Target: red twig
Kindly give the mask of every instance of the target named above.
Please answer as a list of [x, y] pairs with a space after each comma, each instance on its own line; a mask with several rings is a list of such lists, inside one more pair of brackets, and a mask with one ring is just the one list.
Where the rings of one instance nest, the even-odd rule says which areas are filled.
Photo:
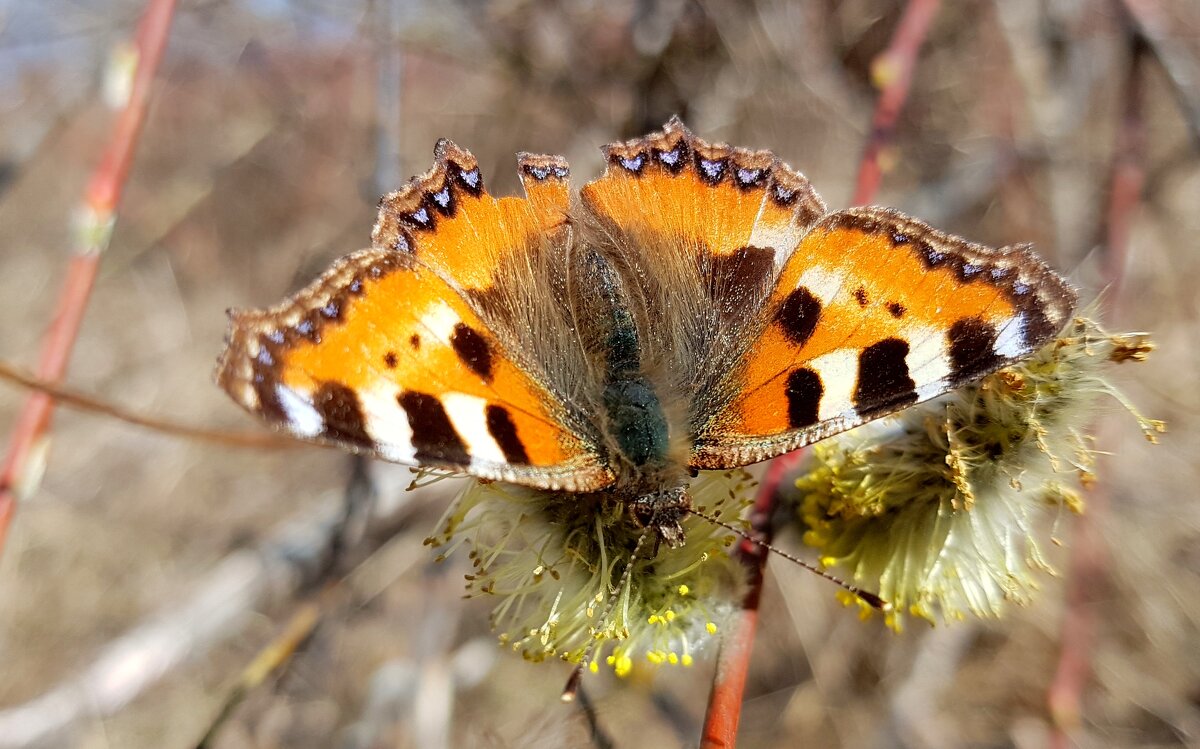
[[[1053, 727], [1049, 745], [1054, 749], [1064, 749], [1075, 744], [1074, 738], [1082, 723], [1083, 693], [1091, 676], [1091, 660], [1097, 625], [1096, 595], [1107, 579], [1108, 552], [1097, 524], [1107, 505], [1104, 490], [1096, 490], [1090, 495], [1088, 513], [1077, 519], [1067, 579], [1065, 610], [1060, 638], [1061, 649], [1055, 675], [1047, 693], [1047, 700]], [[1115, 144], [1104, 232], [1103, 276], [1109, 291], [1110, 313], [1116, 311], [1124, 278], [1132, 223], [1145, 181], [1144, 62], [1149, 50], [1141, 33], [1130, 27], [1131, 53], [1124, 89], [1124, 109]]]
[[[151, 85], [162, 56], [176, 3], [172, 0], [148, 0], [135, 37], [133, 51], [136, 56], [128, 98], [117, 118], [107, 146], [87, 186], [82, 205], [83, 221], [60, 293], [55, 315], [45, 335], [36, 373], [41, 380], [59, 382], [64, 374], [83, 319], [99, 265], [100, 257], [107, 245], [147, 108]], [[48, 444], [48, 432], [54, 405], [51, 396], [38, 392], [28, 397], [17, 419], [5, 459], [0, 471], [0, 551], [18, 502], [35, 490], [39, 482]]]
[[[759, 545], [744, 539], [736, 550], [740, 561], [747, 567], [750, 586], [737, 617], [723, 636], [707, 710], [701, 745], [702, 749], [719, 749], [735, 746], [742, 702], [756, 629], [765, 568], [769, 552]], [[802, 450], [774, 459], [769, 466], [751, 514], [752, 533], [767, 543], [771, 542], [773, 535], [772, 517], [785, 479], [800, 461]]]
[[872, 120], [871, 131], [860, 164], [853, 201], [854, 205], [864, 205], [873, 200], [881, 181], [884, 169], [883, 156], [892, 139], [899, 114], [908, 96], [919, 52], [940, 5], [939, 0], [909, 0], [888, 48], [872, 62], [872, 78], [881, 91]]
[[[745, 540], [738, 546], [738, 556], [748, 569], [750, 588], [737, 617], [723, 637], [706, 714], [701, 743], [702, 749], [722, 749], [735, 746], [749, 664], [758, 621], [758, 608], [768, 553], [763, 547]], [[872, 122], [872, 131], [861, 161], [854, 203], [864, 205], [873, 199], [881, 180], [880, 153], [890, 141], [895, 122], [907, 98], [918, 53], [939, 6], [939, 0], [909, 0], [889, 47], [874, 63], [875, 76], [882, 89]], [[798, 463], [802, 454], [798, 451], [776, 459], [770, 465], [754, 506], [751, 518], [753, 532], [769, 544], [773, 536], [772, 520], [784, 480]]]

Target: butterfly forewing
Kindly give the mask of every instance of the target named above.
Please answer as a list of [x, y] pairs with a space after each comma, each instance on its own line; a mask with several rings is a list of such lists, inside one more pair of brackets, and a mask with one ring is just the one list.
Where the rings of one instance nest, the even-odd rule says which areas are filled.
[[[218, 381], [241, 405], [302, 438], [331, 442], [405, 464], [438, 467], [544, 488], [590, 491], [609, 485], [613, 478], [593, 450], [593, 442], [570, 429], [568, 407], [535, 375], [517, 361], [467, 296], [490, 286], [487, 260], [522, 251], [545, 230], [549, 212], [541, 205], [514, 198], [496, 201], [485, 194], [477, 169], [466, 153], [441, 144], [435, 171], [384, 203], [376, 247], [344, 258], [314, 284], [272, 310], [234, 313], [229, 345], [218, 369]], [[419, 230], [403, 223], [410, 220], [431, 225]], [[396, 204], [408, 205], [415, 218], [395, 209]]]

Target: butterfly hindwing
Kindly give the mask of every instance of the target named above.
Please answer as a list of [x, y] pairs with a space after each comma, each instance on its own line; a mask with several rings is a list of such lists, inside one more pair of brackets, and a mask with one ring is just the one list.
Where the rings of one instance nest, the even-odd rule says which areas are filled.
[[771, 289], [775, 278], [809, 227], [823, 215], [826, 207], [807, 180], [767, 151], [755, 151], [702, 141], [674, 117], [662, 130], [645, 137], [604, 147], [605, 173], [581, 189], [581, 210], [576, 215], [585, 244], [598, 250], [619, 274], [642, 340], [643, 367], [657, 374], [657, 389], [664, 401], [681, 415], [674, 417], [678, 433], [694, 433], [697, 415], [710, 413], [723, 398], [719, 387], [731, 361], [745, 348], [745, 334]]
[[607, 168], [602, 177], [586, 185], [581, 192], [583, 203], [607, 230], [620, 235], [626, 247], [655, 249], [668, 245], [696, 265], [710, 287], [730, 286], [753, 287], [780, 268], [805, 232], [825, 211], [825, 206], [807, 180], [767, 151], [753, 151], [705, 141], [692, 134], [678, 118], [672, 118], [663, 130], [635, 140], [603, 147]]
[[1059, 331], [1075, 307], [1076, 293], [1024, 247], [991, 249], [945, 234], [890, 209], [862, 208], [830, 214], [813, 227], [792, 254], [760, 316], [757, 337], [728, 376], [733, 399], [711, 416], [698, 434], [691, 462], [695, 468], [721, 468], [766, 459], [946, 392], [1029, 355]]

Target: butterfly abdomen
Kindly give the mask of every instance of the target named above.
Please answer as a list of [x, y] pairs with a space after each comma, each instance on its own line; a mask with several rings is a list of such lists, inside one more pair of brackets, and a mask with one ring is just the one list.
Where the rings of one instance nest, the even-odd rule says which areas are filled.
[[604, 430], [616, 455], [611, 456], [614, 462], [635, 469], [660, 466], [667, 462], [670, 431], [660, 396], [643, 371], [642, 337], [630, 305], [630, 296], [620, 276], [607, 258], [592, 247], [584, 249], [586, 259], [577, 285], [579, 312], [584, 322], [597, 328], [601, 334], [593, 339], [591, 357], [600, 365]]
[[650, 383], [643, 376], [615, 380], [607, 384], [603, 399], [608, 421], [608, 431], [622, 454], [633, 466], [642, 467], [662, 464], [667, 460], [669, 441], [669, 430], [662, 404]]

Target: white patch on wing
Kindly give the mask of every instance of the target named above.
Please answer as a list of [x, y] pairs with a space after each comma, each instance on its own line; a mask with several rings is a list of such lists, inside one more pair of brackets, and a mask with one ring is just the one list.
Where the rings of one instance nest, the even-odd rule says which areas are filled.
[[767, 223], [763, 221], [763, 215], [771, 201], [764, 195], [764, 200], [753, 228], [746, 244], [753, 247], [774, 249], [774, 265], [777, 271], [784, 264], [791, 253], [799, 243], [802, 235], [790, 221], [779, 223]]
[[832, 300], [841, 289], [844, 277], [841, 273], [835, 272], [820, 266], [813, 266], [803, 272], [796, 286], [803, 286], [825, 306], [829, 305]]
[[461, 321], [459, 316], [449, 305], [441, 300], [423, 313], [419, 322], [438, 339], [447, 343], [451, 339], [456, 324]]
[[507, 462], [502, 450], [488, 430], [486, 416], [487, 401], [480, 397], [459, 393], [448, 393], [440, 397], [442, 404], [453, 426], [465, 444], [473, 463], [477, 460], [493, 464], [503, 464]]
[[305, 437], [312, 437], [321, 434], [325, 427], [324, 419], [304, 395], [279, 382], [276, 386], [277, 399], [286, 416], [288, 424], [292, 432]]
[[946, 348], [946, 337], [940, 330], [930, 327], [919, 327], [905, 330], [905, 335], [910, 336], [909, 344], [910, 348], [906, 361], [910, 377], [914, 382], [918, 400], [923, 401], [945, 392], [951, 372], [950, 362]]
[[406, 411], [399, 405], [396, 389], [392, 386], [359, 392], [358, 395], [366, 430], [375, 443], [375, 448], [381, 456], [390, 461], [405, 464], [416, 464], [415, 449], [412, 440], [412, 432]]
[[1014, 359], [1025, 355], [1028, 351], [1023, 339], [1022, 333], [1026, 320], [1024, 313], [1021, 313], [1006, 322], [998, 333], [994, 346], [997, 355], [1006, 359]]
[[853, 397], [857, 379], [859, 352], [852, 348], [842, 348], [815, 358], [805, 365], [820, 375], [823, 390], [817, 417], [822, 421], [853, 412]]

